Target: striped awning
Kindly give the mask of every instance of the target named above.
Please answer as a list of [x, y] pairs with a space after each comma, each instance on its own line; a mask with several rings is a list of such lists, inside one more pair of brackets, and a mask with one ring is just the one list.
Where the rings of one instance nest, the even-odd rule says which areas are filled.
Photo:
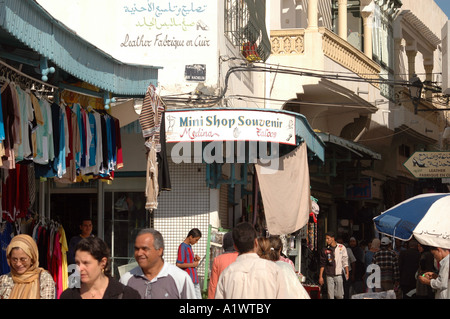
[[134, 96], [144, 96], [149, 84], [157, 85], [158, 71], [161, 67], [122, 63], [79, 36], [59, 21], [54, 18], [41, 6], [35, 0], [1, 0], [0, 5], [0, 34], [3, 30], [5, 35], [11, 36], [53, 63], [58, 67], [71, 75], [100, 89], [115, 95]]

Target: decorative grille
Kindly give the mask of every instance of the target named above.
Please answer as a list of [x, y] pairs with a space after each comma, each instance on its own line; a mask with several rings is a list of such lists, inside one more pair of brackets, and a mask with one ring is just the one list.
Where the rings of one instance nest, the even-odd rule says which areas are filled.
[[[158, 203], [158, 209], [154, 212], [153, 221], [154, 228], [162, 233], [165, 243], [164, 260], [175, 265], [179, 246], [184, 241], [189, 231], [193, 228], [197, 228], [202, 232], [202, 236], [198, 243], [193, 246], [193, 252], [202, 258], [206, 255], [207, 237], [208, 233], [210, 205], [210, 195], [209, 190], [206, 186], [205, 175], [205, 165], [201, 164], [175, 164], [169, 160], [169, 167], [172, 190], [161, 192]], [[204, 259], [197, 271], [201, 281], [204, 277], [205, 265]], [[201, 287], [203, 287], [203, 283], [200, 281]]]

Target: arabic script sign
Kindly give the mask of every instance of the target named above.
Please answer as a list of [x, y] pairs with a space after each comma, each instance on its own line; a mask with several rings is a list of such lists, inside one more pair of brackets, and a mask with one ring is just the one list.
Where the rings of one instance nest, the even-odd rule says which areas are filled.
[[245, 110], [206, 110], [192, 111], [171, 111], [167, 112], [165, 117], [166, 133], [167, 142], [183, 142], [228, 141], [260, 141], [271, 142], [294, 145], [296, 144], [295, 131], [295, 116], [276, 112]]
[[450, 152], [433, 152], [419, 151], [421, 152], [416, 152], [403, 164], [410, 172], [413, 175], [417, 178], [450, 178]]
[[126, 25], [126, 32], [123, 36], [123, 40], [120, 45], [121, 48], [155, 47], [176, 49], [186, 47], [207, 47], [211, 46], [209, 18], [208, 17], [208, 6], [207, 1], [197, 1], [173, 0], [166, 2], [159, 1], [154, 2], [149, 0], [137, 0], [133, 1], [126, 1], [121, 9], [124, 19], [121, 23]]

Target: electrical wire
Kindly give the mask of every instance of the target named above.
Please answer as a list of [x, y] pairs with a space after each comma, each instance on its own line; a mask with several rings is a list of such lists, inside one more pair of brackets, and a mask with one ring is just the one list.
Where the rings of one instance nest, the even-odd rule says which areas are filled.
[[[372, 110], [376, 105], [370, 106], [365, 106], [358, 104], [347, 104], [325, 103], [321, 102], [301, 101], [294, 101], [296, 100], [288, 101], [280, 99], [271, 98], [259, 97], [244, 95], [232, 95], [227, 97], [227, 99], [248, 100], [259, 100], [271, 102], [278, 102], [282, 105], [287, 103], [290, 104], [296, 104], [304, 106], [309, 105], [331, 107], [356, 108]], [[388, 101], [384, 101], [376, 104], [379, 105], [388, 103]]]
[[[396, 86], [408, 87], [413, 86], [409, 81], [403, 80], [396, 80], [384, 79], [377, 74], [365, 74], [370, 75], [377, 76], [377, 78], [363, 78], [359, 75], [345, 75], [348, 74], [355, 74], [350, 72], [328, 72], [321, 70], [317, 70], [286, 66], [275, 65], [268, 67], [265, 62], [262, 67], [254, 64], [250, 64], [230, 67], [225, 75], [224, 82], [224, 87], [220, 95], [209, 95], [199, 92], [195, 92], [165, 96], [161, 97], [167, 102], [180, 103], [188, 105], [191, 104], [195, 105], [199, 107], [203, 107], [217, 104], [223, 99], [224, 99], [229, 87], [229, 80], [232, 74], [239, 72], [254, 72], [283, 74], [297, 76], [313, 77], [322, 79], [346, 81], [362, 83], [381, 84], [386, 84]], [[427, 84], [423, 88], [425, 91], [430, 90], [435, 92], [440, 90], [440, 88], [434, 85]], [[223, 61], [234, 60], [241, 60], [237, 58], [234, 59], [230, 58], [227, 60], [220, 59]]]

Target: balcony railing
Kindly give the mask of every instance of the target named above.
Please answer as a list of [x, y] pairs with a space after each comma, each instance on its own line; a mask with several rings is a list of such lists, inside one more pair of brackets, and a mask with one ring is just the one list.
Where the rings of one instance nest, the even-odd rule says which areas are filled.
[[286, 30], [275, 30], [271, 31], [271, 39], [272, 55], [287, 55], [304, 54], [304, 37], [305, 29], [288, 29]]
[[[325, 28], [319, 28], [319, 31], [322, 35], [322, 47], [324, 55], [361, 77], [368, 80], [378, 80], [381, 68], [378, 64], [369, 58], [362, 52], [354, 47], [349, 43], [331, 31]], [[271, 30], [271, 39], [272, 55], [300, 55], [305, 53], [305, 50], [309, 49], [304, 46], [304, 41], [305, 29], [290, 29], [286, 30]], [[373, 81], [371, 84], [378, 88], [380, 87], [378, 81]]]
[[[363, 78], [369, 80], [379, 80], [380, 76], [381, 67], [362, 52], [340, 37], [331, 31], [325, 28], [320, 28], [319, 30], [323, 35], [323, 51], [326, 56]], [[375, 81], [371, 83], [376, 87], [379, 88], [379, 82]]]

